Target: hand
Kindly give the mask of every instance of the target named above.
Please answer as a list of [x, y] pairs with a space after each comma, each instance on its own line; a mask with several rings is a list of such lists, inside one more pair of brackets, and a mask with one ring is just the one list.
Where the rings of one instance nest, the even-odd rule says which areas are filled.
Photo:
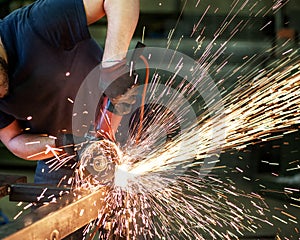
[[84, 137], [79, 137], [75, 136], [72, 134], [65, 134], [59, 133], [55, 141], [55, 144], [57, 148], [59, 148], [63, 149], [65, 153], [66, 153], [70, 156], [78, 157], [79, 153], [85, 146], [89, 141], [90, 140]]
[[126, 59], [124, 59], [113, 66], [104, 68], [105, 67], [100, 66], [100, 74], [99, 87], [109, 99], [114, 106], [114, 110], [116, 114], [121, 115], [128, 114], [131, 110], [132, 106], [136, 101], [136, 97], [138, 93], [137, 85], [135, 83], [135, 74], [131, 73], [129, 67], [126, 63]]

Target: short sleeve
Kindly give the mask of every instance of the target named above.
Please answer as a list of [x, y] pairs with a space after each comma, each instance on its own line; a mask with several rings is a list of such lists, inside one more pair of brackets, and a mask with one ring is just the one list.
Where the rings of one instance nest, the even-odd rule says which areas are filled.
[[0, 129], [4, 128], [13, 122], [15, 119], [14, 117], [5, 113], [1, 111], [0, 112]]
[[29, 17], [33, 30], [50, 44], [57, 48], [62, 47], [65, 49], [70, 49], [74, 47], [76, 43], [86, 39], [90, 38], [90, 34], [88, 28], [86, 17], [86, 14], [84, 9], [83, 0], [37, 0], [32, 6], [29, 11]]

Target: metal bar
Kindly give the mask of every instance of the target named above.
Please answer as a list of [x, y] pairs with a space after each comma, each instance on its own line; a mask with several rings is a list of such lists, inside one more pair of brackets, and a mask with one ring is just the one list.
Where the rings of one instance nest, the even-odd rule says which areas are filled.
[[55, 203], [51, 203], [41, 207], [17, 220], [0, 228], [0, 239], [7, 240], [17, 240], [21, 239], [40, 240], [50, 239], [51, 240], [64, 238], [94, 220], [98, 217], [98, 211], [105, 205], [104, 200], [106, 193], [106, 187], [89, 194], [83, 194], [81, 198], [74, 201], [74, 196], [72, 193], [64, 196]]
[[54, 185], [49, 185], [29, 184], [13, 184], [9, 186], [9, 200], [11, 201], [20, 202], [36, 202], [41, 203], [46, 202], [50, 202], [54, 197], [57, 198], [61, 197], [62, 195], [70, 193], [71, 189], [72, 188], [62, 187], [57, 187]]

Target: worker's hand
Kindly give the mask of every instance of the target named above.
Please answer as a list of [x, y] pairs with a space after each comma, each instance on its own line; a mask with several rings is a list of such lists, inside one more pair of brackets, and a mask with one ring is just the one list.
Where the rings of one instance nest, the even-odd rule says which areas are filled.
[[137, 85], [135, 83], [135, 77], [133, 71], [130, 71], [129, 67], [126, 63], [126, 59], [123, 59], [122, 61], [110, 67], [103, 68], [105, 67], [100, 66], [100, 76], [99, 87], [109, 99], [113, 105], [115, 113], [119, 115], [123, 115], [129, 113], [131, 110], [132, 106], [136, 101], [136, 97], [138, 93]]
[[77, 158], [80, 154], [81, 151], [89, 141], [87, 138], [83, 137], [79, 137], [75, 136], [72, 134], [58, 134], [57, 139], [56, 137], [55, 144], [57, 148], [59, 148], [63, 149], [65, 153], [66, 153], [70, 156], [73, 156]]

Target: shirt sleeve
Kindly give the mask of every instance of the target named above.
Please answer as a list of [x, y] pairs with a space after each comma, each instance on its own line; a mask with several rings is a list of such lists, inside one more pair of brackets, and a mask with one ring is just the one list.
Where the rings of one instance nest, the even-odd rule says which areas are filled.
[[35, 32], [48, 42], [51, 46], [52, 45], [57, 48], [61, 47], [65, 49], [70, 49], [74, 47], [76, 43], [86, 39], [90, 38], [90, 34], [88, 28], [85, 10], [84, 9], [83, 0], [39, 0], [34, 3], [30, 9], [29, 14], [29, 18], [31, 21], [32, 26]]
[[1, 111], [0, 112], [0, 129], [4, 128], [13, 122], [15, 119], [14, 117], [5, 113]]

